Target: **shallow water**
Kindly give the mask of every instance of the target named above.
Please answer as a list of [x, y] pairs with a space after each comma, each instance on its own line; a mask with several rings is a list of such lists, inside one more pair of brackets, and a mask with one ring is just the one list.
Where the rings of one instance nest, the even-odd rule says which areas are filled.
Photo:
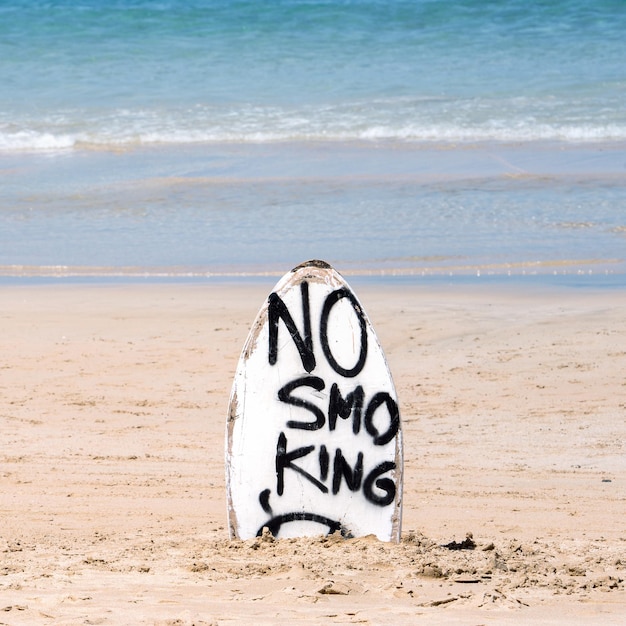
[[23, 0], [0, 7], [0, 111], [0, 272], [4, 274], [188, 275], [280, 272], [308, 258], [322, 257], [340, 269], [411, 274], [624, 274], [626, 231], [626, 38], [626, 6], [619, 1], [497, 2], [276, 0], [262, 4], [243, 1], [118, 0], [110, 3]]
[[[4, 228], [0, 234], [0, 263], [5, 273], [86, 272], [97, 274], [134, 273], [168, 274], [253, 273], [284, 270], [308, 258], [324, 258], [346, 271], [354, 270], [410, 274], [624, 272], [626, 233], [626, 182], [618, 164], [626, 161], [625, 149], [545, 147], [543, 153], [525, 148], [501, 146], [427, 149], [371, 144], [349, 144], [228, 146], [217, 150], [199, 147], [133, 150], [121, 153], [102, 151], [50, 157], [23, 155], [4, 169], [5, 180], [11, 181], [2, 194]], [[36, 266], [69, 266], [51, 271]]]

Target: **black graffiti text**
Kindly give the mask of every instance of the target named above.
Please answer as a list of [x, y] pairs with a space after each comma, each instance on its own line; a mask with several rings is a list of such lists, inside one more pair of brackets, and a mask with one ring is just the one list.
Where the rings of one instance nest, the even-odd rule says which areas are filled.
[[[367, 321], [360, 305], [350, 290], [345, 288], [341, 288], [332, 292], [326, 297], [322, 308], [319, 329], [319, 340], [322, 351], [327, 361], [334, 371], [344, 377], [353, 378], [361, 372], [367, 360], [368, 346]], [[310, 305], [308, 283], [304, 280], [300, 285], [302, 305], [302, 321], [300, 330], [286, 305], [277, 293], [271, 293], [268, 299], [268, 320], [269, 326], [268, 359], [269, 365], [276, 365], [278, 358], [278, 343], [280, 321], [282, 320], [296, 347], [305, 371], [310, 373], [315, 369], [317, 364], [315, 356], [311, 323]], [[355, 364], [341, 364], [333, 353], [328, 335], [329, 319], [334, 306], [343, 299], [347, 299], [357, 317], [359, 328], [359, 354]]]
[[[391, 392], [379, 389], [366, 389], [361, 382], [367, 378], [358, 376], [367, 365], [369, 324], [361, 307], [350, 289], [341, 286], [325, 296], [315, 314], [319, 327], [313, 325], [308, 281], [299, 284], [300, 301], [291, 311], [278, 293], [271, 293], [268, 299], [268, 362], [271, 367], [278, 363], [282, 346], [291, 341], [297, 353], [295, 378], [285, 383], [282, 377], [275, 398], [281, 403], [290, 407], [287, 418], [277, 438], [275, 453], [275, 489], [265, 488], [259, 494], [259, 505], [271, 517], [267, 523], [276, 532], [285, 524], [297, 521], [315, 522], [349, 536], [350, 529], [318, 512], [303, 510], [275, 514], [272, 504], [272, 491], [280, 498], [297, 485], [301, 489], [313, 490], [331, 497], [347, 493], [358, 493], [377, 508], [394, 504], [397, 494], [396, 475], [395, 450], [381, 448], [397, 439], [400, 427], [399, 408]], [[293, 431], [319, 431], [312, 441], [306, 441], [304, 433], [297, 435]], [[340, 429], [345, 431], [339, 438], [343, 447], [338, 446], [331, 433]], [[337, 338], [340, 345], [353, 344], [353, 349], [344, 353], [337, 349]], [[346, 446], [346, 433], [354, 435], [354, 446]], [[346, 328], [340, 328], [337, 322], [345, 320], [346, 314], [350, 320]], [[331, 381], [315, 374], [330, 372]], [[281, 507], [290, 506], [288, 497]], [[324, 444], [325, 436], [321, 431], [330, 433]]]
[[[277, 440], [275, 463], [276, 469], [276, 493], [282, 497], [285, 487], [285, 474], [288, 470], [298, 474], [324, 494], [339, 494], [343, 482], [351, 492], [362, 491], [364, 497], [371, 503], [383, 507], [393, 503], [396, 493], [396, 485], [392, 478], [384, 475], [396, 469], [395, 463], [390, 461], [380, 463], [364, 474], [364, 454], [358, 451], [355, 463], [350, 464], [341, 449], [337, 448], [332, 456], [332, 473], [330, 463], [331, 455], [325, 445], [318, 446], [308, 445], [288, 450], [288, 440], [284, 432], [281, 432]], [[310, 456], [315, 460], [312, 464], [319, 470], [315, 476], [295, 461]]]
[[287, 404], [304, 409], [310, 413], [310, 420], [289, 420], [286, 424], [288, 428], [313, 431], [321, 429], [327, 424], [330, 431], [334, 431], [337, 426], [337, 419], [347, 420], [352, 418], [352, 430], [355, 435], [359, 433], [362, 426], [371, 437], [375, 445], [380, 446], [387, 444], [396, 436], [400, 426], [399, 410], [396, 402], [387, 391], [376, 392], [364, 407], [365, 394], [362, 386], [358, 385], [344, 396], [336, 383], [332, 384], [328, 398], [328, 404], [325, 412], [314, 403], [293, 393], [298, 389], [309, 388], [319, 392], [326, 388], [323, 378], [312, 376], [304, 376], [289, 382], [278, 390], [278, 399]]

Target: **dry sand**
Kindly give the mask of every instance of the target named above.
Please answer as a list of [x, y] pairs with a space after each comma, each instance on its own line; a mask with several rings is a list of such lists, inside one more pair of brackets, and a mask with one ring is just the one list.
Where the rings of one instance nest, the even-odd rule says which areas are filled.
[[[514, 290], [509, 288], [364, 287], [356, 290], [378, 332], [399, 391], [405, 439], [405, 489], [402, 543], [388, 545], [371, 538], [228, 541], [222, 444], [228, 397], [238, 355], [254, 317], [271, 285], [0, 286], [0, 437], [0, 624], [518, 624], [621, 624], [626, 623], [626, 294], [619, 291]], [[462, 541], [472, 532], [475, 549], [453, 550], [441, 546]]]

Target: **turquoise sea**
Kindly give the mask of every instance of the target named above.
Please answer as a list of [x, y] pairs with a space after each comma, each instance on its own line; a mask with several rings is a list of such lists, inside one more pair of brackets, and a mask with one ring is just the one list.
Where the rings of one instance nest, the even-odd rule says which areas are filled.
[[344, 272], [455, 276], [582, 276], [626, 287], [626, 3], [622, 0], [411, 0], [185, 0], [64, 0], [0, 1], [0, 276], [191, 276], [281, 273], [309, 258], [323, 258]]

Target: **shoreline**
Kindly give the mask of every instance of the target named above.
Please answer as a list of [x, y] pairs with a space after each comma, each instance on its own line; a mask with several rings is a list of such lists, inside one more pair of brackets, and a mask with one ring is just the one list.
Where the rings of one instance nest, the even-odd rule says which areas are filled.
[[[608, 269], [604, 263], [593, 264], [571, 270], [563, 269], [550, 271], [550, 264], [521, 264], [514, 269], [495, 270], [492, 265], [443, 270], [402, 268], [354, 269], [348, 264], [338, 272], [352, 282], [382, 286], [435, 287], [446, 285], [460, 288], [469, 287], [533, 289], [549, 288], [620, 289], [626, 288], [626, 271]], [[266, 284], [271, 287], [289, 268], [283, 270], [271, 269], [252, 271], [214, 271], [186, 269], [114, 268], [90, 268], [50, 267], [30, 268], [0, 267], [0, 287], [50, 285], [168, 285], [227, 285]], [[557, 263], [561, 267], [570, 264]]]

